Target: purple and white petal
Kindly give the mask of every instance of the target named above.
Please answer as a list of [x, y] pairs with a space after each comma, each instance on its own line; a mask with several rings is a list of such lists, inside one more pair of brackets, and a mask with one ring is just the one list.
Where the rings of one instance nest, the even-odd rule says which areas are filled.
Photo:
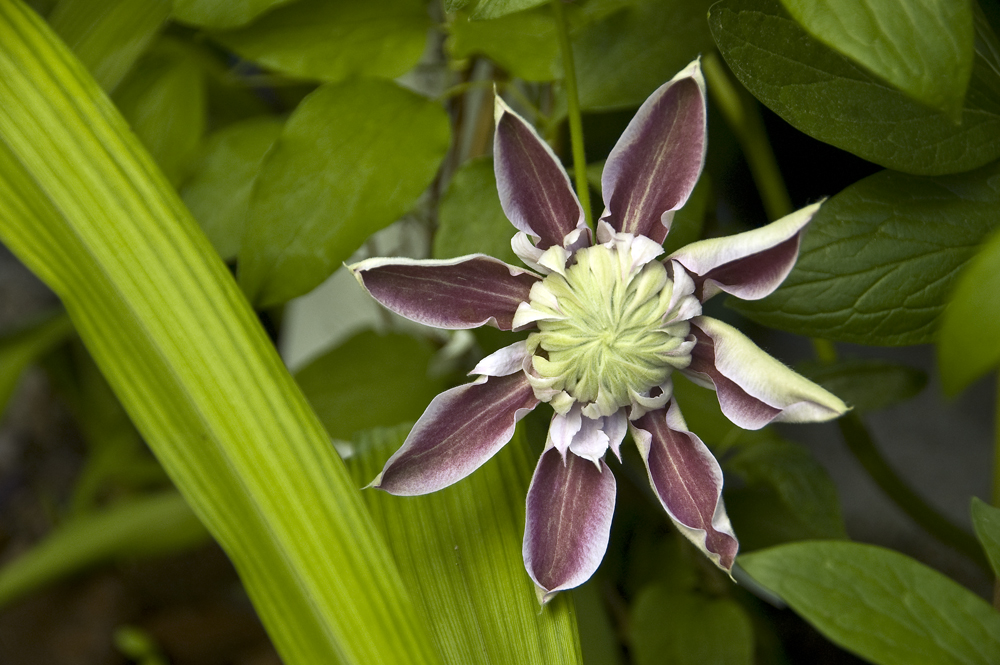
[[738, 330], [714, 318], [700, 316], [691, 321], [691, 330], [698, 341], [692, 353], [691, 364], [683, 372], [704, 383], [709, 380], [716, 390], [723, 413], [735, 424], [745, 429], [756, 430], [772, 421], [795, 422], [818, 422], [833, 419], [849, 410], [842, 400], [818, 385], [795, 372], [765, 352]]
[[675, 401], [671, 401], [666, 410], [653, 411], [636, 420], [632, 427], [633, 437], [646, 465], [651, 485], [668, 515], [680, 531], [718, 566], [727, 572], [731, 570], [738, 548], [738, 544], [725, 510], [722, 498], [723, 475], [719, 464], [700, 438], [688, 431]]
[[599, 466], [609, 447], [610, 439], [604, 428], [605, 418], [592, 419], [583, 416], [580, 430], [574, 436], [569, 447], [570, 452]]
[[790, 272], [798, 256], [801, 233], [821, 205], [817, 203], [801, 209], [761, 228], [731, 236], [704, 240], [689, 244], [667, 258], [684, 266], [696, 283], [698, 296], [703, 302], [723, 290], [744, 300], [755, 300], [765, 297], [776, 289]]
[[370, 485], [396, 495], [405, 496], [422, 495], [442, 489], [466, 477], [498, 452], [513, 436], [516, 423], [539, 403], [523, 372], [507, 376], [484, 379], [448, 390], [435, 397], [412, 429], [400, 449], [389, 458], [383, 470]]
[[604, 418], [604, 423], [603, 428], [609, 440], [609, 446], [615, 456], [621, 461], [620, 446], [624, 438], [627, 431], [627, 417], [624, 409], [620, 409], [613, 414]]
[[556, 155], [530, 124], [517, 114], [497, 95], [495, 105], [494, 163], [499, 196], [505, 214], [517, 229], [539, 239], [538, 248], [545, 249], [553, 245], [563, 245], [565, 239], [574, 229], [586, 227], [583, 210], [573, 190], [566, 172]]
[[498, 350], [482, 359], [468, 375], [495, 376], [506, 376], [524, 370], [525, 363], [530, 357], [527, 348], [526, 341], [522, 340]]
[[602, 217], [618, 231], [646, 236], [660, 244], [665, 239], [674, 212], [685, 204], [699, 177], [704, 163], [706, 146], [706, 114], [705, 83], [697, 59], [653, 93], [643, 104], [609, 155], [602, 176], [602, 189], [606, 209]]
[[550, 422], [545, 449], [556, 448], [563, 458], [573, 439], [582, 427], [582, 419], [580, 406], [576, 404], [566, 414], [555, 413]]
[[504, 330], [511, 330], [514, 315], [519, 305], [529, 299], [530, 289], [541, 277], [486, 255], [476, 254], [447, 260], [425, 260], [372, 258], [349, 267], [361, 285], [383, 306], [409, 319], [429, 326], [447, 329], [467, 329], [489, 324]]
[[536, 585], [540, 603], [547, 603], [560, 591], [576, 587], [588, 580], [598, 568], [607, 548], [616, 495], [616, 481], [603, 459], [598, 465], [572, 454], [566, 456], [565, 463], [557, 450], [551, 449], [542, 454], [528, 490], [523, 555], [526, 569]]

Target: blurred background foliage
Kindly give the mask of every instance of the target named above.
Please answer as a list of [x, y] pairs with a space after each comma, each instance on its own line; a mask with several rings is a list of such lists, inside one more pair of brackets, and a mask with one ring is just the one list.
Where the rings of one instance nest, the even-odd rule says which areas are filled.
[[[540, 0], [173, 0], [37, 0], [29, 3], [95, 78], [182, 199], [256, 311], [360, 489], [370, 481], [435, 394], [461, 382], [478, 359], [511, 341], [489, 329], [447, 334], [400, 320], [369, 302], [341, 266], [366, 256], [454, 257], [481, 251], [515, 264], [490, 158], [494, 90], [532, 121], [570, 167], [561, 31], [567, 31], [575, 60], [591, 188], [598, 194], [603, 161], [641, 101], [695, 57], [701, 56], [711, 94], [707, 172], [670, 231], [668, 252], [692, 240], [748, 229], [829, 196], [809, 229], [797, 267], [775, 295], [755, 303], [712, 303], [711, 315], [741, 324], [767, 349], [846, 400], [855, 410], [837, 424], [743, 432], [723, 417], [711, 392], [677, 379], [688, 423], [719, 456], [726, 476], [726, 502], [743, 551], [733, 584], [674, 532], [650, 492], [634, 449], [625, 454], [612, 542], [600, 571], [589, 583], [540, 611], [520, 559], [525, 487], [544, 439], [548, 414], [534, 412], [520, 426], [514, 444], [469, 479], [433, 496], [404, 500], [369, 491], [360, 494], [444, 663], [851, 663], [1000, 663], [1000, 615], [990, 605], [1000, 552], [997, 472], [990, 467], [993, 386], [976, 380], [1000, 364], [1000, 238], [995, 234], [1000, 196], [1000, 54], [995, 3], [964, 0], [890, 0], [581, 0], [565, 3], [565, 26]], [[0, 448], [0, 661], [13, 663], [279, 663], [231, 569], [148, 448], [53, 297], [5, 257], [0, 402], [7, 410]], [[921, 469], [954, 459], [957, 481], [907, 479], [884, 449], [907, 450], [912, 429], [934, 421], [903, 467]], [[943, 400], [975, 384], [957, 403]]]

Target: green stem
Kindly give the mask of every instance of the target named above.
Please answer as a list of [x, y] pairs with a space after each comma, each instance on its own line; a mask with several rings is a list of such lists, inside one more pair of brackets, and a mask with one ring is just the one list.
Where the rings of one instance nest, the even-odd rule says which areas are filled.
[[558, 36], [565, 74], [564, 78], [574, 170], [577, 194], [583, 208], [587, 225], [593, 228], [589, 189], [586, 172], [586, 164], [581, 113], [578, 94], [575, 68], [567, 23], [561, 0], [551, 0]]
[[746, 91], [736, 85], [727, 73], [722, 63], [713, 52], [703, 56], [702, 64], [708, 87], [714, 102], [740, 143], [769, 219], [778, 219], [792, 212], [792, 204], [766, 133], [757, 103]]
[[934, 538], [965, 556], [988, 572], [989, 566], [978, 542], [971, 534], [956, 526], [927, 503], [897, 475], [882, 455], [860, 417], [855, 413], [849, 413], [839, 419], [838, 424], [848, 448], [870, 476], [892, 501]]

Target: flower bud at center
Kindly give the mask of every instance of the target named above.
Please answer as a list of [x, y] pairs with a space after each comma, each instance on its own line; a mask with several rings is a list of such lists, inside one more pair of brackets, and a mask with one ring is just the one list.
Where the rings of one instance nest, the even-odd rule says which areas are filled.
[[639, 267], [634, 266], [627, 247], [599, 245], [582, 249], [574, 254], [575, 263], [560, 273], [551, 274], [533, 287], [530, 297], [531, 309], [550, 315], [538, 320], [538, 330], [527, 338], [533, 368], [545, 385], [554, 390], [565, 392], [577, 402], [595, 404], [600, 415], [609, 415], [622, 407], [634, 403], [636, 396], [648, 396], [651, 389], [664, 384], [674, 369], [686, 367], [690, 362], [690, 344], [684, 344], [689, 332], [688, 321], [678, 321], [671, 315], [674, 287], [662, 263], [652, 260]]

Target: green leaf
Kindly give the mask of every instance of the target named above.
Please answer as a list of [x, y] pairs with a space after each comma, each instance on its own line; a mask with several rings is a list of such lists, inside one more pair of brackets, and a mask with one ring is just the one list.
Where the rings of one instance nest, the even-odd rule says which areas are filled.
[[179, 21], [206, 28], [222, 29], [233, 28], [244, 25], [271, 8], [285, 4], [293, 0], [173, 0], [173, 18]]
[[440, 202], [439, 213], [439, 226], [434, 237], [433, 256], [439, 259], [453, 258], [475, 253], [485, 253], [513, 265], [521, 264], [511, 248], [511, 239], [516, 231], [504, 213], [499, 200], [492, 157], [487, 156], [471, 160], [457, 170]]
[[496, 19], [512, 13], [519, 12], [545, 3], [549, 0], [480, 0], [473, 13], [473, 19]]
[[446, 387], [441, 379], [433, 379], [428, 376], [428, 366], [435, 352], [428, 342], [403, 334], [380, 335], [372, 331], [364, 331], [306, 365], [294, 375], [306, 397], [313, 406], [330, 435], [336, 439], [350, 440], [357, 432], [379, 426], [388, 426], [417, 419], [435, 396]]
[[592, 578], [586, 583], [570, 591], [576, 613], [582, 658], [584, 665], [620, 665], [622, 660], [620, 643], [607, 611], [601, 594], [599, 581]]
[[675, 665], [703, 665], [707, 663], [724, 663], [728, 665], [752, 665], [754, 661], [754, 634], [749, 616], [735, 601], [725, 598], [713, 598], [702, 593], [673, 589], [661, 583], [646, 586], [633, 603], [629, 634], [635, 665], [658, 665], [664, 663]]
[[171, 0], [60, 0], [47, 19], [51, 27], [73, 51], [105, 91], [113, 91], [168, 19], [171, 8]]
[[554, 19], [548, 6], [536, 10], [507, 15], [491, 21], [477, 21], [461, 15], [449, 24], [449, 37], [447, 46], [453, 59], [465, 59], [475, 55], [485, 55], [514, 77], [530, 81], [551, 81], [562, 77], [562, 64]]
[[25, 369], [54, 347], [70, 338], [73, 333], [72, 323], [63, 313], [47, 315], [41, 319], [0, 337], [0, 414], [3, 414], [19, 383]]
[[738, 561], [751, 576], [775, 592], [806, 620], [834, 643], [878, 665], [989, 665], [1000, 661], [1000, 614], [976, 595], [937, 572], [901, 554], [874, 546], [845, 542], [812, 542], [785, 545], [739, 557]]
[[38, 544], [0, 569], [0, 608], [40, 588], [91, 567], [112, 562], [174, 553], [194, 548], [208, 541], [209, 535], [180, 495], [172, 491], [118, 503], [109, 508], [69, 520], [59, 525]]
[[996, 38], [984, 20], [977, 23], [976, 57], [960, 123], [915, 101], [860, 69], [846, 58], [814, 40], [784, 10], [777, 0], [725, 0], [713, 6], [708, 21], [719, 49], [736, 77], [763, 103], [796, 128], [813, 137], [889, 168], [916, 174], [931, 175], [968, 171], [1000, 157], [1000, 75], [995, 50]]
[[205, 86], [202, 69], [196, 51], [183, 43], [168, 39], [162, 39], [149, 50], [115, 91], [114, 100], [122, 114], [172, 183], [177, 183], [182, 179], [200, 143], [206, 120]]
[[949, 302], [942, 315], [938, 346], [938, 364], [944, 389], [947, 394], [956, 394], [982, 375], [1000, 364], [1000, 263], [1000, 234], [994, 233], [978, 250], [957, 279]]
[[92, 78], [41, 19], [16, 0], [0, 0], [0, 240], [60, 296], [79, 334], [143, 436], [198, 517], [225, 549], [285, 664], [439, 662], [429, 634], [403, 588], [398, 570], [318, 419], [307, 404], [227, 270], [173, 190]]
[[938, 321], [961, 268], [975, 252], [975, 248], [997, 223], [996, 210], [1000, 200], [1000, 164], [994, 164], [972, 173], [932, 178], [911, 176], [889, 171], [880, 172], [849, 187], [823, 204], [807, 230], [796, 266], [780, 288], [769, 297], [756, 302], [728, 302], [732, 307], [763, 324], [809, 336], [863, 344], [899, 346], [934, 342]]
[[964, 97], [971, 73], [974, 55], [973, 13], [969, 0], [792, 0], [782, 0], [784, 7], [813, 38], [844, 55], [917, 101], [949, 115], [956, 122], [960, 121]]
[[987, 556], [995, 576], [1000, 578], [1000, 508], [992, 506], [973, 496], [972, 501], [972, 516], [975, 532]]
[[377, 2], [357, 2], [353, 0], [299, 0], [275, 9], [248, 26], [229, 32], [216, 33], [213, 37], [243, 57], [289, 75], [335, 82], [354, 76], [398, 77], [416, 65], [424, 51], [430, 20], [425, 3], [420, 0], [381, 0]]
[[829, 365], [813, 364], [795, 367], [799, 372], [835, 394], [860, 413], [880, 410], [906, 401], [920, 393], [927, 384], [927, 375], [919, 369], [878, 360], [852, 359]]
[[360, 79], [322, 86], [308, 96], [291, 115], [278, 140], [266, 156], [251, 195], [250, 214], [239, 255], [239, 281], [246, 294], [258, 307], [276, 304], [308, 292], [322, 282], [374, 232], [390, 224], [410, 209], [432, 180], [448, 148], [450, 137], [449, 120], [441, 106], [387, 81]]
[[[777, 438], [768, 430], [768, 439], [760, 441], [749, 441], [736, 445], [724, 462], [725, 470], [741, 477], [746, 484], [746, 490], [736, 490], [727, 494], [727, 502], [742, 543], [746, 548], [754, 548], [784, 540], [813, 538], [838, 539], [847, 538], [835, 485], [824, 468], [804, 446]], [[746, 539], [743, 524], [758, 526], [761, 513], [748, 510], [744, 502], [734, 497], [741, 492], [754, 495], [757, 499], [773, 497], [782, 510], [782, 518], [772, 514], [763, 526], [770, 530], [767, 539], [758, 538], [753, 544]]]
[[[520, 433], [500, 453], [469, 477], [441, 491], [422, 496], [398, 497], [374, 490], [362, 492], [375, 521], [389, 543], [404, 580], [421, 612], [429, 617], [444, 662], [456, 665], [515, 663], [521, 665], [582, 662], [571, 595], [563, 593], [540, 610], [533, 585], [524, 568], [521, 551], [526, 494], [534, 462]], [[357, 454], [346, 460], [357, 484], [369, 483], [404, 440], [410, 426], [376, 430], [361, 434], [357, 441]]]
[[612, 110], [639, 106], [654, 90], [672, 77], [698, 55], [714, 47], [704, 18], [713, 0], [631, 0], [625, 8], [579, 29], [572, 37], [572, 41], [577, 73], [581, 107], [586, 110]]
[[210, 135], [207, 139], [200, 161], [195, 165], [191, 176], [180, 190], [182, 198], [220, 255], [227, 260], [237, 255], [249, 211], [251, 189], [259, 170], [265, 154], [281, 133], [283, 122], [275, 117], [266, 116], [235, 123]]

